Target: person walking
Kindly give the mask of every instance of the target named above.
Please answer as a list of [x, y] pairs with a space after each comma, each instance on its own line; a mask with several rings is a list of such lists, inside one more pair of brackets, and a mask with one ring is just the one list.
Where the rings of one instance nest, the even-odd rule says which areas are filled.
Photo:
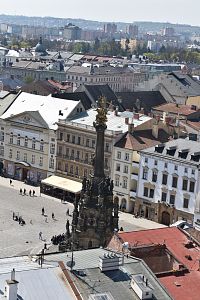
[[45, 211], [43, 206], [42, 211], [42, 215], [44, 216]]
[[53, 212], [52, 214], [52, 218], [54, 221], [55, 216]]
[[39, 235], [39, 239], [42, 240], [42, 232], [40, 230]]
[[23, 194], [26, 195], [26, 189], [24, 187], [24, 191]]
[[12, 180], [10, 178], [10, 185], [12, 185]]
[[13, 212], [13, 220], [15, 220], [15, 212]]
[[33, 198], [35, 195], [35, 190], [33, 190]]
[[67, 210], [67, 214], [69, 217], [69, 207]]
[[22, 195], [22, 188], [20, 188], [20, 195]]
[[29, 191], [29, 195], [31, 198], [32, 193], [30, 189]]

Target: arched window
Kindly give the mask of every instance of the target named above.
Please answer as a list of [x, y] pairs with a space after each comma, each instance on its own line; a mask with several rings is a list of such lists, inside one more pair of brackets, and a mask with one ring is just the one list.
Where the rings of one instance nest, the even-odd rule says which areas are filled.
[[118, 176], [116, 176], [115, 179], [115, 186], [119, 186], [119, 181], [120, 177]]
[[44, 143], [43, 139], [41, 139], [40, 144], [40, 151], [44, 151]]
[[13, 144], [13, 132], [11, 132], [10, 135], [10, 144]]
[[123, 177], [123, 182], [122, 186], [123, 188], [127, 188], [128, 178], [127, 177]]

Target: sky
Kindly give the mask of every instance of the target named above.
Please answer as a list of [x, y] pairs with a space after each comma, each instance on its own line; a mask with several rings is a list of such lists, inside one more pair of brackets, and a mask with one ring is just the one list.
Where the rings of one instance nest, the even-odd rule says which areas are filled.
[[48, 0], [0, 0], [0, 13], [16, 15], [37, 16], [48, 16], [66, 18], [80, 18], [108, 22], [113, 22], [120, 21], [124, 22], [145, 21], [151, 21], [166, 22], [195, 25], [200, 26], [200, 19], [199, 15], [200, 9], [200, 0], [140, 0], [142, 1], [134, 0], [74, 0], [76, 1], [68, 0], [58, 0], [54, 1]]

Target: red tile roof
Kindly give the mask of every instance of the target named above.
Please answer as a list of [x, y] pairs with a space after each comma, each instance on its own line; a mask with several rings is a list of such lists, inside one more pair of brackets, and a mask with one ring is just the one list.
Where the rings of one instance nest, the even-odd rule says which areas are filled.
[[179, 114], [182, 115], [187, 116], [196, 112], [198, 111], [193, 108], [190, 107], [192, 106], [186, 105], [180, 105], [179, 103], [178, 107], [176, 103], [167, 103], [153, 108], [153, 112], [159, 111], [162, 112], [167, 112], [175, 114]]
[[[128, 242], [132, 247], [136, 246], [148, 245], [165, 244], [167, 247], [178, 260], [179, 262], [183, 264], [188, 268], [189, 272], [182, 275], [175, 276], [175, 275], [164, 276], [158, 280], [162, 283], [176, 300], [200, 300], [200, 273], [199, 268], [200, 252], [200, 248], [197, 244], [194, 248], [187, 249], [185, 246], [190, 240], [188, 236], [179, 229], [175, 227], [169, 227], [171, 228], [166, 228], [146, 230], [129, 232], [125, 232], [119, 233], [119, 237], [121, 238], [123, 242]], [[185, 256], [190, 255], [193, 260], [188, 260]]]

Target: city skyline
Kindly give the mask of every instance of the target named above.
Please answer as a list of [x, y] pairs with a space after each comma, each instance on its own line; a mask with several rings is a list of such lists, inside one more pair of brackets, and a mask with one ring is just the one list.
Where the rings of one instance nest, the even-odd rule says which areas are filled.
[[41, 5], [41, 1], [36, 0], [27, 4], [27, 1], [23, 0], [19, 0], [16, 2], [12, 0], [3, 0], [1, 4], [1, 13], [15, 15], [38, 16], [44, 17], [47, 16], [65, 18], [77, 18], [107, 22], [125, 22], [130, 23], [136, 21], [168, 22], [172, 23], [185, 24], [200, 26], [198, 12], [200, 9], [200, 2], [193, 0], [193, 5], [189, 2], [183, 4], [183, 0], [168, 0], [164, 7], [162, 2], [158, 0], [152, 0], [151, 2], [144, 0], [142, 4], [138, 3], [130, 3], [130, 1], [126, 0], [120, 5], [113, 0], [108, 1], [104, 0], [101, 1], [101, 5], [99, 5], [97, 10], [94, 2], [98, 3], [97, 1], [85, 0], [84, 3], [79, 0], [76, 1], [76, 5], [73, 3], [67, 2], [63, 0], [59, 0], [56, 2], [56, 6], [49, 6], [49, 2], [46, 0], [42, 0], [42, 8]]

